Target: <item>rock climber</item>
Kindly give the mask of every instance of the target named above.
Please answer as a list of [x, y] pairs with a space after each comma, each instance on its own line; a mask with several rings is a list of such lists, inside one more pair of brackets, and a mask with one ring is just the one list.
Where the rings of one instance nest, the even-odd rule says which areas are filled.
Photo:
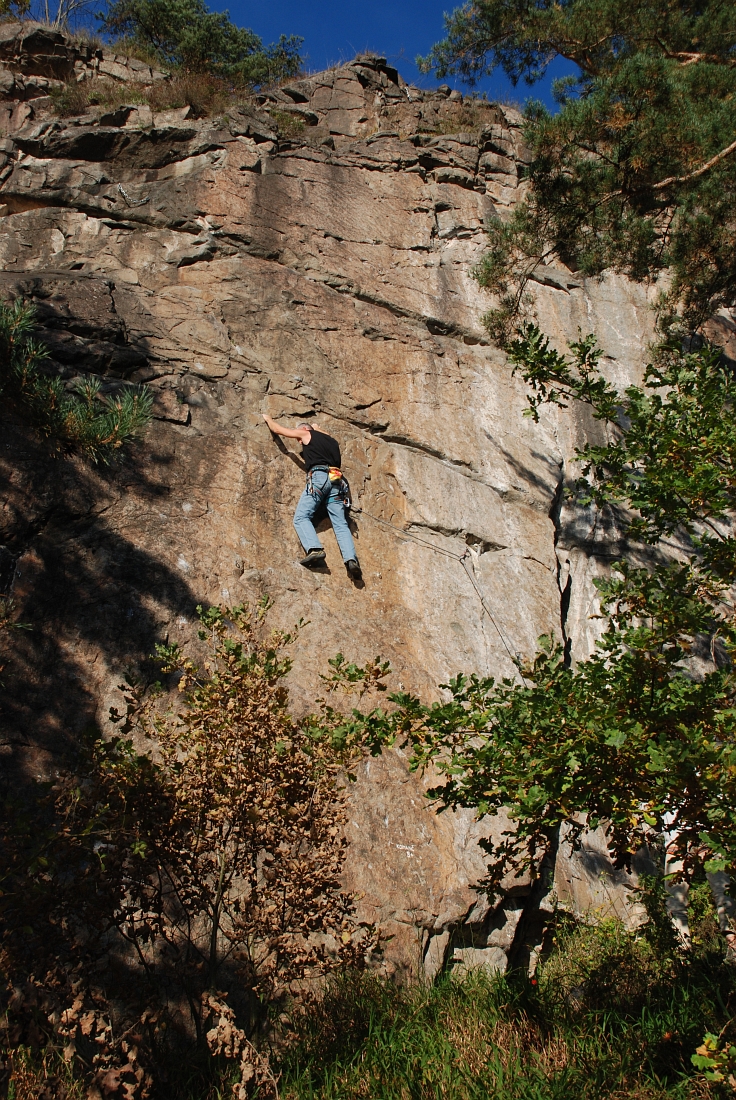
[[272, 433], [300, 441], [307, 474], [307, 485], [298, 502], [293, 521], [295, 529], [306, 554], [300, 564], [310, 569], [325, 563], [326, 554], [312, 521], [322, 506], [326, 508], [348, 573], [355, 579], [360, 579], [362, 575], [348, 521], [348, 510], [350, 506], [349, 486], [341, 471], [341, 458], [339, 444], [334, 438], [314, 425], [302, 424], [295, 429], [283, 427], [264, 412], [263, 418]]

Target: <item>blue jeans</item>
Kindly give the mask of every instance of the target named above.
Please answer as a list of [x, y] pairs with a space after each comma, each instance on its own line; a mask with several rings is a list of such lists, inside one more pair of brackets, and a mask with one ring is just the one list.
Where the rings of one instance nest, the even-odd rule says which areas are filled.
[[316, 470], [312, 476], [312, 482], [316, 491], [321, 494], [318, 499], [305, 490], [299, 499], [293, 521], [296, 532], [305, 551], [323, 547], [314, 526], [313, 519], [317, 511], [324, 505], [327, 510], [344, 562], [357, 558], [354, 542], [348, 524], [347, 512], [343, 504], [337, 497], [337, 489], [329, 483], [329, 476], [326, 470]]

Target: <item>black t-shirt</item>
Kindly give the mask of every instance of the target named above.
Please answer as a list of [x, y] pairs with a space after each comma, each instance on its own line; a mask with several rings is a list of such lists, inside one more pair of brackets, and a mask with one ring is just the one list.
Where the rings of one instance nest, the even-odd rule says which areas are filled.
[[302, 444], [302, 457], [305, 463], [307, 472], [316, 466], [332, 466], [340, 468], [341, 464], [341, 458], [339, 446], [336, 440], [328, 434], [316, 429], [312, 428], [309, 444]]

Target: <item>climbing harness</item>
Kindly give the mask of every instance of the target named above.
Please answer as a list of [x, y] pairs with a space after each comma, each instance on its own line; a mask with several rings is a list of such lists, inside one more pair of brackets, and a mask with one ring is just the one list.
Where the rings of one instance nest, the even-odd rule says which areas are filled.
[[[470, 550], [466, 549], [463, 554], [458, 554], [445, 548], [439, 547], [428, 541], [412, 533], [399, 528], [385, 519], [375, 516], [361, 509], [358, 513], [393, 530], [402, 539], [412, 540], [431, 549], [437, 553], [453, 558], [461, 564], [477, 595], [483, 610], [488, 616], [495, 629], [510, 660], [516, 665], [518, 660], [512, 653], [503, 633], [498, 625], [474, 576], [469, 564]], [[526, 682], [522, 673], [522, 681]]]
[[[346, 478], [338, 467], [321, 465], [313, 467], [307, 472], [306, 492], [319, 502], [326, 500], [333, 488], [337, 488], [337, 500], [342, 503], [346, 510], [350, 510], [352, 506], [350, 487]], [[313, 474], [318, 471], [328, 471], [328, 482], [320, 489], [315, 486], [313, 480]]]

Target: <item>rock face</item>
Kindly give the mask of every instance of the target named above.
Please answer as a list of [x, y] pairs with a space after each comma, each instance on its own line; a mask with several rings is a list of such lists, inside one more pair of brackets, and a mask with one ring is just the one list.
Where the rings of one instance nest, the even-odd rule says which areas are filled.
[[[592, 578], [610, 557], [610, 535], [560, 504], [576, 447], [594, 429], [580, 414], [545, 412], [538, 426], [523, 417], [526, 391], [479, 322], [489, 303], [471, 277], [490, 220], [505, 217], [523, 192], [525, 153], [518, 112], [442, 89], [430, 94], [408, 86], [381, 58], [368, 57], [283, 87], [217, 119], [192, 119], [188, 109], [156, 113], [138, 101], [59, 120], [49, 94], [59, 80], [165, 81], [164, 75], [36, 27], [5, 24], [0, 30], [2, 140], [0, 144], [0, 291], [33, 299], [55, 369], [66, 379], [93, 371], [112, 392], [123, 380], [148, 382], [155, 394], [155, 419], [145, 440], [116, 470], [90, 469], [66, 455], [48, 459], [48, 447], [10, 417], [3, 418], [1, 572], [21, 617], [41, 626], [14, 640], [15, 684], [3, 700], [6, 754], [34, 774], [52, 768], [56, 754], [121, 701], [117, 683], [164, 635], [188, 645], [197, 603], [237, 603], [268, 593], [278, 624], [309, 620], [291, 675], [294, 706], [308, 707], [319, 690], [319, 673], [336, 650], [357, 661], [380, 654], [391, 661], [397, 682], [429, 695], [459, 669], [513, 676], [513, 655], [531, 655], [542, 632], [569, 638], [575, 655], [585, 654], [594, 638]], [[389, 966], [434, 974], [445, 961], [504, 963], [528, 884], [515, 881], [496, 910], [472, 889], [485, 867], [477, 838], [503, 821], [474, 822], [471, 813], [434, 816], [398, 749], [363, 765], [351, 797], [347, 883], [361, 894], [363, 911], [394, 936], [387, 950]], [[295, 423], [307, 418], [337, 436], [359, 511], [353, 525], [365, 581], [352, 584], [325, 523], [326, 568], [302, 570], [290, 518], [305, 480], [293, 447], [271, 437], [261, 412]], [[598, 333], [612, 377], [623, 382], [639, 374], [653, 326], [646, 291], [614, 277], [593, 285], [557, 267], [538, 274], [537, 308], [541, 324], [561, 346], [581, 329]], [[606, 856], [592, 837], [590, 859], [561, 860], [556, 891], [579, 910], [608, 904], [596, 884]], [[628, 882], [609, 868], [608, 898], [621, 907]]]

